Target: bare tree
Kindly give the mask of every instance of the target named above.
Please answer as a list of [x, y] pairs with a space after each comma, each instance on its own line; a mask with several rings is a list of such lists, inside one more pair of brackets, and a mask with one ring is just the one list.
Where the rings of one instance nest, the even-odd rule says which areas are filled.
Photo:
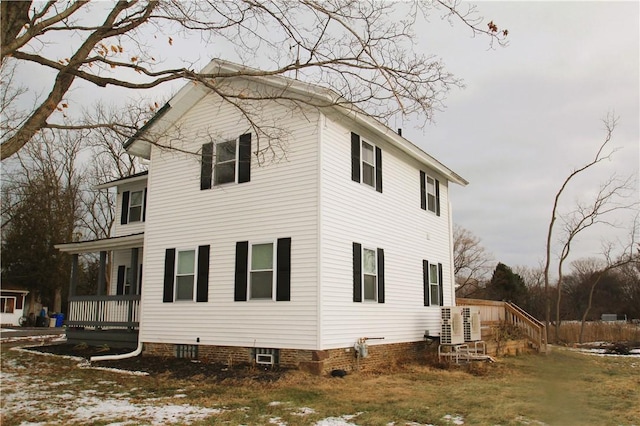
[[592, 307], [594, 291], [604, 275], [611, 271], [633, 263], [640, 264], [640, 258], [636, 253], [636, 256], [633, 255], [633, 250], [635, 243], [635, 239], [638, 228], [638, 216], [635, 217], [630, 235], [630, 241], [623, 249], [622, 254], [614, 258], [613, 254], [614, 248], [614, 243], [606, 243], [603, 248], [603, 254], [605, 261], [605, 266], [591, 274], [591, 285], [590, 287], [587, 306], [581, 318], [581, 325], [579, 337], [579, 343], [583, 343], [583, 337], [586, 320]]
[[[560, 309], [563, 275], [563, 266], [571, 251], [572, 245], [578, 235], [597, 224], [612, 224], [607, 222], [609, 214], [615, 211], [632, 208], [638, 202], [626, 203], [618, 202], [632, 193], [632, 178], [620, 179], [612, 175], [607, 181], [603, 183], [592, 201], [585, 204], [578, 204], [574, 211], [561, 217], [564, 223], [561, 250], [558, 263], [558, 273], [555, 327], [556, 338], [558, 337], [560, 322]], [[615, 151], [608, 148], [618, 119], [609, 114], [603, 121], [605, 126], [605, 137], [592, 160], [571, 172], [563, 182], [555, 197], [547, 234], [545, 267], [544, 271], [546, 300], [545, 321], [548, 329], [551, 316], [551, 297], [549, 289], [551, 258], [552, 236], [556, 222], [559, 217], [558, 211], [562, 195], [572, 180], [605, 160], [610, 159]]]
[[80, 190], [82, 182], [82, 172], [78, 165], [78, 158], [81, 148], [81, 138], [71, 133], [67, 133], [55, 139], [41, 133], [23, 149], [16, 159], [19, 164], [13, 169], [11, 175], [3, 177], [2, 196], [3, 200], [2, 223], [3, 278], [31, 290], [31, 307], [37, 294], [56, 312], [60, 312], [62, 305], [62, 290], [68, 283], [69, 257], [54, 248], [54, 244], [64, 241], [73, 241], [77, 239], [76, 233], [82, 213], [80, 202]]
[[[412, 45], [417, 18], [442, 10], [449, 19], [461, 22], [476, 35], [487, 36], [491, 44], [503, 44], [508, 31], [499, 29], [492, 21], [485, 24], [473, 6], [462, 6], [458, 0], [415, 1], [411, 3], [307, 0], [298, 2], [239, 0], [202, 1], [150, 0], [97, 3], [79, 0], [66, 2], [53, 0], [45, 2], [9, 1], [1, 3], [1, 62], [3, 68], [24, 63], [39, 67], [54, 76], [48, 93], [35, 101], [35, 106], [13, 116], [7, 132], [3, 132], [1, 158], [5, 159], [17, 152], [41, 130], [106, 127], [130, 136], [138, 130], [118, 122], [98, 121], [90, 124], [74, 122], [69, 111], [74, 93], [70, 89], [80, 80], [99, 88], [118, 87], [134, 90], [153, 88], [178, 79], [200, 82], [218, 94], [226, 102], [238, 108], [251, 123], [252, 112], [243, 108], [244, 91], [218, 84], [228, 78], [285, 75], [325, 87], [338, 94], [319, 104], [309, 99], [295, 99], [319, 107], [344, 103], [361, 108], [378, 119], [419, 114], [426, 122], [441, 105], [448, 90], [462, 83], [445, 70], [441, 59], [416, 53]], [[175, 68], [163, 66], [152, 46], [150, 34], [167, 41], [165, 47], [171, 47], [175, 37], [199, 37], [211, 46], [227, 45], [243, 65], [260, 65], [261, 71], [245, 67], [241, 72], [198, 73], [191, 69], [191, 63]], [[55, 48], [55, 40], [61, 39], [71, 44], [71, 54], [62, 56]], [[402, 19], [393, 19], [396, 7], [408, 8]], [[269, 93], [268, 99], [286, 96]]]
[[454, 223], [453, 231], [454, 259], [454, 271], [456, 283], [456, 292], [459, 297], [471, 297], [481, 289], [481, 285], [488, 279], [488, 275], [494, 267], [494, 260], [492, 256], [481, 244], [481, 240], [470, 231]]

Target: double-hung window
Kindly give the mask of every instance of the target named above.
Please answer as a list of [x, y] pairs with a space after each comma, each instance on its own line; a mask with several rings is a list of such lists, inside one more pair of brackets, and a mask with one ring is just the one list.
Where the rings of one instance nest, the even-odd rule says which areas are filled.
[[195, 266], [195, 250], [177, 251], [176, 262], [175, 291], [175, 300], [187, 300], [194, 301]]
[[438, 180], [428, 175], [424, 172], [420, 171], [421, 206], [422, 209], [430, 211], [434, 213], [438, 216], [440, 216], [440, 184]]
[[262, 243], [260, 244], [252, 244], [250, 255], [249, 299], [273, 299], [274, 269], [274, 243]]
[[361, 302], [365, 301], [370, 302], [385, 303], [385, 297], [384, 260], [384, 250], [380, 248], [371, 248], [363, 247], [362, 244], [354, 242], [353, 245], [353, 302]]
[[214, 185], [219, 185], [227, 183], [234, 183], [236, 179], [237, 149], [237, 140], [228, 141], [219, 143], [215, 145], [215, 161], [213, 175], [214, 173]]
[[120, 222], [122, 225], [135, 222], [145, 222], [145, 216], [146, 194], [146, 189], [142, 190], [134, 191], [125, 191], [122, 193], [121, 210], [121, 220]]
[[361, 153], [362, 163], [362, 179], [363, 183], [375, 188], [376, 184], [375, 183], [376, 179], [375, 172], [375, 162], [374, 147], [370, 144], [362, 140], [362, 149]]
[[443, 265], [440, 263], [430, 263], [426, 260], [423, 260], [423, 273], [424, 295], [424, 306], [443, 306]]
[[365, 248], [363, 248], [363, 293], [365, 301], [377, 301], [377, 269], [376, 250]]
[[429, 281], [430, 301], [431, 305], [439, 305], [440, 297], [440, 291], [438, 271], [438, 266], [435, 264], [429, 264]]
[[129, 222], [137, 222], [141, 221], [142, 217], [143, 201], [143, 191], [132, 191], [130, 196], [129, 213]]
[[241, 135], [237, 138], [217, 143], [210, 142], [202, 145], [202, 149], [200, 187], [201, 190], [210, 189], [215, 186], [233, 183], [243, 183], [251, 181], [251, 133]]
[[165, 255], [163, 297], [163, 303], [170, 303], [176, 301], [184, 301], [207, 302], [208, 298], [209, 275], [210, 249], [210, 245], [201, 245], [196, 249], [178, 250], [174, 248], [166, 248]]
[[280, 238], [271, 242], [259, 241], [254, 242], [240, 241], [236, 243], [236, 261], [235, 268], [234, 301], [243, 302], [250, 300], [291, 301], [291, 238]]
[[378, 192], [382, 192], [382, 150], [377, 146], [364, 140], [357, 133], [351, 133], [351, 177], [353, 181], [365, 184], [372, 187]]

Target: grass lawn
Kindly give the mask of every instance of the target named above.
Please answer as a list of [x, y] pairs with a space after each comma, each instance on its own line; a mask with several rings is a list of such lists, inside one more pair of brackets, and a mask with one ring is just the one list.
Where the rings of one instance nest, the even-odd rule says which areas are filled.
[[200, 376], [187, 380], [172, 379], [168, 375], [140, 376], [81, 367], [78, 360], [2, 349], [2, 425], [109, 425], [113, 424], [274, 425], [441, 425], [454, 424], [479, 425], [640, 425], [640, 357], [602, 357], [555, 349], [548, 355], [530, 355], [500, 359], [496, 364], [474, 364], [471, 369], [459, 368], [444, 370], [418, 365], [405, 365], [374, 374], [351, 374], [343, 378], [316, 377], [293, 371], [274, 384], [247, 380], [219, 384]]

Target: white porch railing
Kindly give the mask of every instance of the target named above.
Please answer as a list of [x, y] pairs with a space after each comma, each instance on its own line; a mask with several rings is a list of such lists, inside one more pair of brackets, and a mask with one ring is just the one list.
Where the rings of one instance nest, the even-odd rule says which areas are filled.
[[139, 325], [139, 315], [140, 295], [110, 295], [108, 296], [73, 296], [69, 298], [69, 308], [68, 319], [66, 323], [68, 327], [78, 327], [102, 329], [124, 328], [127, 329], [138, 329]]

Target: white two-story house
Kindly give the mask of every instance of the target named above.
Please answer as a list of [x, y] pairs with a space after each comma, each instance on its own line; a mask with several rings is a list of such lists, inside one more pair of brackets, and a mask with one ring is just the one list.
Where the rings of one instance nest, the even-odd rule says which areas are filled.
[[[189, 83], [126, 145], [127, 152], [149, 160], [149, 172], [106, 184], [118, 190], [117, 224], [114, 239], [59, 245], [60, 250], [75, 254], [87, 251], [113, 252], [110, 279], [101, 286], [98, 295], [72, 302], [97, 320], [80, 319], [70, 306], [69, 326], [85, 327], [77, 338], [117, 329], [143, 344], [143, 353], [195, 357], [223, 362], [259, 360], [321, 372], [330, 369], [363, 367], [418, 351], [426, 333], [437, 337], [440, 329], [440, 305], [455, 305], [452, 254], [452, 227], [449, 185], [467, 185], [464, 179], [394, 131], [359, 110], [345, 106], [320, 106], [334, 93], [285, 77], [231, 77], [243, 67], [213, 60], [202, 72], [231, 75], [216, 79], [216, 85], [238, 85], [246, 95], [245, 108], [251, 108], [251, 118], [203, 84]], [[105, 310], [120, 308], [129, 316], [105, 325], [99, 317], [100, 302]], [[250, 101], [267, 94], [285, 94], [288, 99]], [[365, 342], [369, 353], [354, 350], [354, 345]]]

